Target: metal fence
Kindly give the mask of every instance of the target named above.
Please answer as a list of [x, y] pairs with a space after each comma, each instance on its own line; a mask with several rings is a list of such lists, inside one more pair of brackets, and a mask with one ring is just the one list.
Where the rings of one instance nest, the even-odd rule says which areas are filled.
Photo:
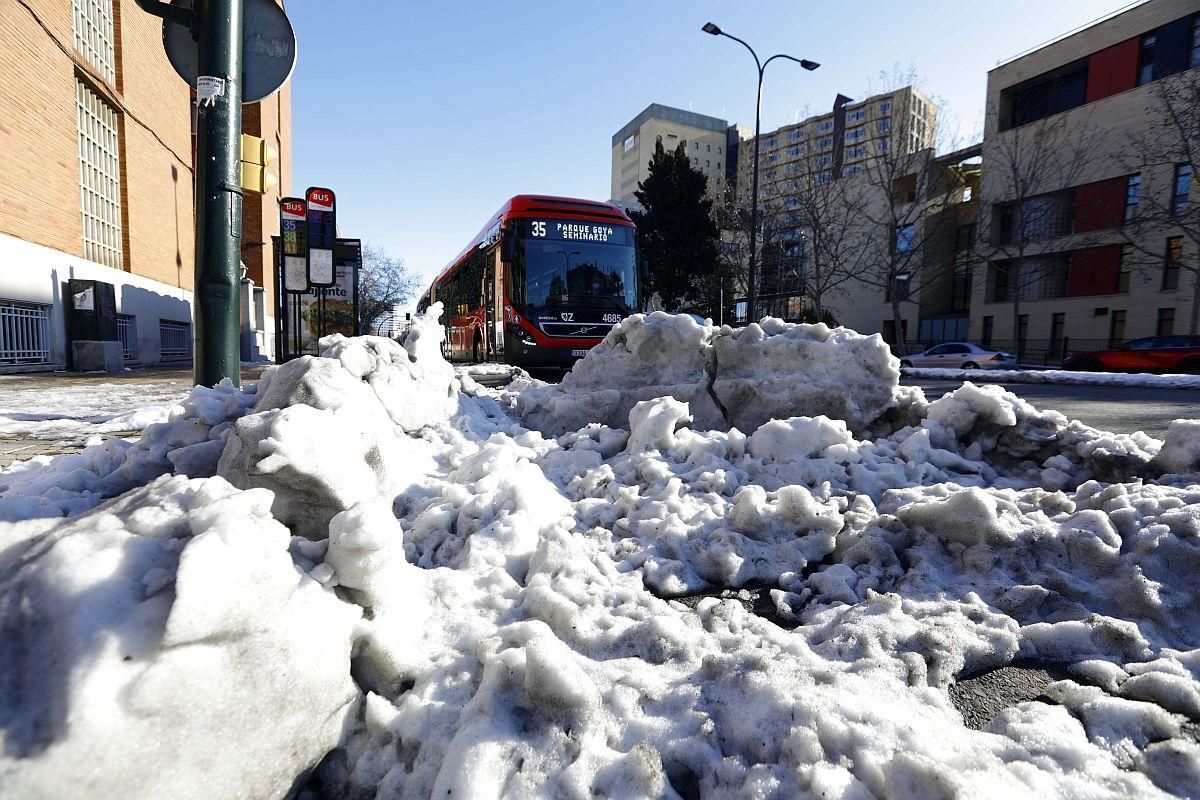
[[0, 300], [0, 365], [41, 364], [50, 362], [50, 306]]
[[[1059, 340], [1045, 339], [1026, 339], [1020, 351], [1020, 363], [1029, 366], [1060, 367], [1064, 360], [1074, 354], [1108, 349], [1119, 342], [1111, 342], [1107, 339], [1078, 339], [1065, 337]], [[953, 340], [974, 344], [985, 348], [1015, 354], [1019, 353], [1016, 339], [993, 338], [986, 342], [976, 339], [967, 339]], [[918, 342], [908, 341], [906, 345], [908, 354], [917, 354], [944, 341]], [[896, 345], [892, 345], [892, 350], [896, 351]]]
[[118, 338], [122, 346], [124, 362], [136, 362], [138, 358], [138, 343], [136, 323], [136, 318], [131, 315], [117, 315], [117, 328]]
[[168, 320], [160, 320], [160, 359], [165, 360], [180, 360], [190, 357], [191, 347], [190, 323]]

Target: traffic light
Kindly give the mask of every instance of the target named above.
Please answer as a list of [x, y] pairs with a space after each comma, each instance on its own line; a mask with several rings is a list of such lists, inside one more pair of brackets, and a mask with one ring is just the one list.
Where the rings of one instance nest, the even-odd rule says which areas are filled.
[[268, 170], [268, 166], [278, 159], [278, 151], [261, 138], [245, 134], [241, 134], [240, 186], [245, 191], [264, 194], [277, 184], [277, 177]]

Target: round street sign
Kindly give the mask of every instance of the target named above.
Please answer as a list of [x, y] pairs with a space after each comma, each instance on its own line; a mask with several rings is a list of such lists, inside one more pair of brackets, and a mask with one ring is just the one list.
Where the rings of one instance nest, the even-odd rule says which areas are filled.
[[[288, 80], [294, 67], [296, 58], [296, 37], [285, 12], [274, 0], [245, 0], [244, 5], [242, 64], [242, 103], [253, 103], [274, 93]], [[198, 44], [192, 37], [189, 28], [164, 19], [163, 24], [163, 42], [169, 61], [177, 73], [192, 87], [196, 87], [198, 70]], [[192, 0], [172, 0], [173, 5], [192, 8]]]

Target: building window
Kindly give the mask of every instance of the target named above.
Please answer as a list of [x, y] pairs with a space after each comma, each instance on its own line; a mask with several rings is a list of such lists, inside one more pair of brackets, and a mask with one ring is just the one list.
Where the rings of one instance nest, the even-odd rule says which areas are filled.
[[698, 166], [699, 162], [699, 158], [698, 157], [694, 157], [693, 156], [692, 161], [693, 166]]
[[706, 152], [711, 152], [711, 144], [706, 144]]
[[720, 170], [722, 169], [722, 162], [718, 162], [717, 165], [717, 169]]
[[628, 152], [630, 150], [635, 146], [636, 142], [636, 135], [631, 135], [625, 139], [623, 144], [624, 152]]
[[1159, 308], [1158, 311], [1156, 327], [1156, 336], [1169, 336], [1174, 333], [1175, 311], [1173, 306], [1168, 308]]
[[896, 234], [896, 241], [895, 245], [897, 253], [906, 253], [912, 251], [915, 245], [915, 229], [913, 224], [897, 225]]
[[860, 127], [846, 132], [845, 137], [845, 141], [849, 143], [855, 142], [865, 138], [866, 134], [865, 130]]
[[716, 152], [719, 156], [722, 152], [722, 150], [721, 146], [718, 146]]
[[777, 138], [773, 137], [767, 140], [766, 145], [769, 148], [773, 148], [777, 146], [778, 142]]
[[1191, 49], [1189, 63], [1191, 68], [1200, 67], [1200, 13], [1193, 17]]
[[1129, 285], [1133, 256], [1133, 247], [1130, 245], [1124, 245], [1121, 249], [1120, 259], [1117, 274], [1115, 290], [1116, 293], [1127, 293], [1129, 290]]
[[832, 147], [833, 143], [833, 137], [825, 137], [820, 139], [817, 146], [821, 149], [828, 149]]
[[707, 159], [706, 158], [705, 163], [706, 168], [711, 168], [711, 160]]
[[1112, 310], [1110, 320], [1109, 347], [1113, 347], [1125, 340], [1126, 310]]
[[1193, 176], [1193, 169], [1191, 164], [1180, 164], [1175, 167], [1175, 171], [1171, 209], [1173, 215], [1181, 215], [1187, 212], [1190, 188]]
[[76, 49], [99, 73], [108, 83], [115, 83], [114, 29], [112, 0], [72, 0], [74, 45]]
[[991, 347], [994, 332], [994, 317], [990, 316], [984, 316], [982, 322], [982, 329], [981, 342], [984, 347]]
[[858, 122], [863, 121], [866, 116], [866, 109], [858, 109], [848, 113], [846, 117], [847, 123]]
[[889, 113], [891, 111], [892, 105], [891, 101], [881, 101], [878, 107], [881, 114]]
[[1027, 314], [1018, 315], [1018, 324], [1017, 339], [1021, 346], [1021, 350], [1025, 350], [1024, 345], [1028, 338], [1028, 328], [1029, 318]]
[[188, 358], [190, 354], [191, 338], [190, 323], [186, 322], [160, 319], [159, 327], [160, 337], [160, 359], [165, 360], [175, 360]]
[[805, 133], [804, 133], [803, 129], [797, 129], [789, 132], [789, 141], [795, 142], [804, 137]]
[[1182, 263], [1184, 237], [1176, 236], [1167, 239], [1162, 284], [1162, 290], [1176, 290], [1179, 285], [1179, 280]]
[[890, 131], [892, 127], [892, 123], [890, 119], [884, 119], [879, 121], [877, 126], [879, 131], [882, 132]]
[[1138, 85], [1143, 85], [1154, 80], [1154, 64], [1155, 60], [1154, 53], [1156, 41], [1156, 36], [1153, 32], [1142, 36], [1139, 58], [1138, 79]]
[[1130, 221], [1136, 217], [1140, 196], [1140, 183], [1141, 179], [1140, 174], [1130, 175], [1127, 180], [1124, 219]]
[[78, 133], [83, 241], [85, 258], [116, 269], [122, 269], [122, 246], [120, 186], [119, 139], [116, 112], [82, 81], [76, 79], [77, 89]]

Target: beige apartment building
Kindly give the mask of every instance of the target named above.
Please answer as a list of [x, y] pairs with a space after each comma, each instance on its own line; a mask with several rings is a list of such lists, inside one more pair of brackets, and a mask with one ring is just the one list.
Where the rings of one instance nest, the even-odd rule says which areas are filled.
[[[142, 364], [190, 360], [192, 347], [193, 229], [193, 142], [190, 89], [172, 70], [162, 48], [162, 20], [141, 10], [133, 0], [0, 0], [0, 188], [0, 371], [64, 367], [69, 355], [64, 283], [71, 278], [95, 279], [115, 286], [119, 334], [127, 363]], [[290, 190], [291, 154], [290, 90], [286, 88], [260, 103], [244, 106], [244, 131], [265, 138], [279, 151], [279, 185], [268, 195], [245, 194], [242, 258], [247, 267], [243, 303], [244, 337], [263, 354], [272, 353], [272, 295], [270, 236], [278, 232], [277, 199]]]
[[683, 142], [693, 166], [705, 174], [714, 193], [723, 184], [736, 163], [737, 138], [725, 120], [659, 104], [653, 102], [612, 136], [611, 199], [620, 203], [631, 204], [636, 203], [635, 193], [639, 183], [648, 177], [648, 165], [659, 142], [668, 150], [674, 150]]
[[[1018, 339], [1052, 364], [1064, 355], [1141, 337], [1188, 333], [1199, 288], [1196, 279], [1198, 253], [1195, 142], [1189, 158], [1163, 101], [1191, 85], [1194, 98], [1200, 98], [1200, 7], [1194, 0], [1151, 0], [1001, 65], [988, 74], [979, 244], [970, 318], [970, 338], [1011, 348]], [[1200, 107], [1194, 99], [1182, 118], [1194, 126]]]
[[[872, 191], [872, 184], [888, 184], [895, 178], [936, 173], [933, 154], [937, 130], [937, 106], [915, 87], [909, 86], [860, 100], [839, 103], [834, 110], [760, 134], [759, 205], [763, 215], [762, 239], [766, 244], [760, 257], [760, 313], [800, 320], [812, 305], [806, 285], [811, 279], [813, 231], [806, 215], [805, 193], [824, 192], [823, 186], [839, 180], [856, 186], [848, 192], [875, 206], [889, 202], [890, 190]], [[823, 305], [838, 322], [865, 333], [886, 332], [894, 317], [885, 289], [859, 281], [845, 281], [823, 299]], [[741, 145], [735, 181], [740, 204], [750, 204], [753, 171], [754, 140], [752, 136]], [[864, 228], [861, 232], [847, 231], [844, 235], [857, 237], [864, 249], [889, 248], [892, 235]], [[911, 337], [918, 327], [920, 307], [915, 293], [903, 303], [904, 327]], [[904, 164], [905, 176], [890, 175]]]

